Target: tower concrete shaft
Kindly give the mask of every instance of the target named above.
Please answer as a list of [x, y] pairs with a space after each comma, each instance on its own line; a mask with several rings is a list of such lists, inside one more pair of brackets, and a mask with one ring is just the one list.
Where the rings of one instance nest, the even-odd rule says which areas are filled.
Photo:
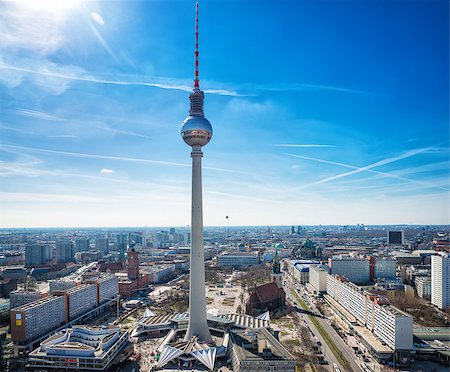
[[192, 160], [192, 199], [191, 222], [191, 239], [190, 262], [190, 281], [189, 304], [189, 322], [187, 332], [185, 337], [186, 341], [196, 334], [201, 342], [213, 342], [207, 325], [205, 287], [205, 269], [204, 250], [203, 227], [202, 196], [202, 182], [201, 159], [203, 155], [201, 150], [201, 146], [193, 146], [191, 154]]

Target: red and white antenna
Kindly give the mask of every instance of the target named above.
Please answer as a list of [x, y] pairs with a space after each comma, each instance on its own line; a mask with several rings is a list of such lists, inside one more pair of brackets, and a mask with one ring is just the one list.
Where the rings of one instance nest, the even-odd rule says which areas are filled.
[[198, 27], [198, 1], [196, 1], [196, 11], [195, 34], [195, 72], [194, 85], [193, 92], [189, 95], [190, 103], [190, 115], [199, 116], [204, 116], [203, 108], [204, 100], [204, 93], [200, 90], [199, 83], [199, 62], [198, 55], [199, 57], [198, 42], [198, 34], [199, 36]]
[[199, 62], [198, 55], [199, 57], [198, 42], [198, 37], [199, 33], [198, 30], [198, 0], [196, 3], [196, 11], [195, 32], [195, 73], [194, 86], [194, 90], [198, 90], [199, 88]]

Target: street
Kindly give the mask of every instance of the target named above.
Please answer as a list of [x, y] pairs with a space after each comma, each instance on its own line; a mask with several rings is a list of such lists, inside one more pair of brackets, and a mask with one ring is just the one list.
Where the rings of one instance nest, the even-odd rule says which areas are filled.
[[362, 370], [357, 361], [353, 351], [341, 338], [331, 326], [327, 319], [322, 317], [313, 303], [303, 285], [300, 285], [293, 280], [287, 273], [284, 277], [285, 291], [289, 300], [299, 309], [298, 313], [301, 317], [302, 320], [311, 332], [314, 338], [318, 339], [322, 346], [326, 360], [331, 364], [335, 363], [340, 367], [341, 371], [349, 370], [340, 363], [309, 317], [307, 313], [303, 310], [301, 306], [291, 293], [291, 289], [294, 289], [300, 298], [303, 298], [305, 302], [310, 309], [312, 313], [311, 315], [315, 316], [318, 321], [328, 335], [335, 344], [342, 354], [349, 362], [352, 370], [360, 372]]

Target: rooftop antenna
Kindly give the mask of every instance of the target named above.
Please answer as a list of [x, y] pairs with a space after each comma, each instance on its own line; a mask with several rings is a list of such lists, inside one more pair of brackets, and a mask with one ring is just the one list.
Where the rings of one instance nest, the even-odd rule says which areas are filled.
[[200, 90], [199, 83], [199, 65], [198, 34], [199, 36], [198, 27], [198, 0], [196, 3], [196, 9], [195, 32], [195, 72], [193, 93], [191, 93], [189, 98], [190, 100], [190, 110], [189, 112], [191, 116], [200, 116], [204, 117], [203, 104], [204, 106], [204, 93]]
[[195, 32], [195, 73], [194, 86], [194, 90], [199, 90], [199, 62], [198, 55], [199, 57], [198, 41], [198, 37], [199, 33], [198, 28], [198, 0], [196, 3], [196, 11]]

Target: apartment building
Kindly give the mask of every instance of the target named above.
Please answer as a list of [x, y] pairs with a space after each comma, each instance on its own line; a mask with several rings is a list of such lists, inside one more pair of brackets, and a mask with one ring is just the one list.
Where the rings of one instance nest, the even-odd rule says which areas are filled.
[[49, 281], [50, 294], [53, 294], [67, 291], [67, 290], [76, 286], [76, 282], [75, 281], [63, 280], [53, 280]]
[[113, 298], [117, 297], [119, 290], [118, 278], [114, 274], [109, 276], [102, 277], [97, 281], [98, 285], [98, 303], [100, 304], [105, 302]]
[[411, 350], [413, 347], [413, 317], [392, 306], [388, 305], [387, 297], [381, 291], [368, 291], [364, 290], [352, 283], [347, 281], [345, 277], [334, 275], [329, 275], [327, 279], [327, 293], [332, 297], [345, 309], [349, 312], [361, 323], [383, 342], [393, 350]]
[[419, 297], [424, 299], [429, 300], [431, 299], [431, 291], [432, 283], [431, 276], [419, 276], [415, 278], [415, 283], [417, 294]]
[[369, 259], [349, 256], [340, 255], [338, 256], [330, 257], [328, 260], [328, 265], [330, 269], [330, 273], [346, 277], [349, 281], [354, 283], [361, 284], [365, 284], [369, 283], [371, 279], [370, 274], [370, 264]]
[[66, 304], [66, 300], [64, 296], [50, 296], [18, 307], [10, 310], [11, 332], [11, 340], [17, 343], [23, 343], [34, 339], [50, 331], [67, 322]]
[[74, 247], [73, 242], [68, 240], [63, 240], [65, 241], [60, 241], [56, 242], [55, 255], [56, 253], [56, 262], [59, 263], [64, 263], [68, 262], [73, 261], [74, 255]]
[[40, 299], [41, 298], [45, 296], [46, 295], [39, 293], [41, 292], [33, 291], [27, 291], [18, 290], [10, 292], [10, 297], [11, 309], [27, 304]]
[[328, 266], [324, 265], [311, 265], [309, 269], [309, 283], [315, 291], [320, 292], [326, 292], [327, 288], [327, 279], [329, 270]]
[[106, 255], [107, 254], [109, 253], [109, 239], [107, 238], [97, 238], [95, 241], [95, 247], [97, 251], [101, 252]]
[[373, 281], [382, 280], [391, 281], [396, 279], [396, 275], [397, 259], [392, 257], [374, 257], [370, 257], [371, 261], [373, 259], [373, 273], [371, 269], [371, 280]]
[[257, 265], [261, 262], [257, 253], [243, 252], [236, 252], [234, 253], [225, 253], [218, 256], [217, 262], [217, 266], [222, 267], [241, 267]]
[[[32, 341], [68, 322], [85, 314], [118, 295], [118, 280], [116, 276], [108, 275], [96, 279], [89, 283], [78, 285], [70, 281], [53, 281], [54, 295], [41, 294], [37, 292], [24, 292], [16, 291], [13, 295], [14, 304], [27, 301], [29, 302], [19, 306], [11, 310], [11, 328], [12, 340], [19, 345], [25, 345], [27, 342]], [[30, 302], [37, 297], [38, 299]]]
[[443, 254], [432, 256], [431, 259], [431, 303], [441, 309], [445, 309], [450, 307], [450, 258], [448, 254], [441, 253]]
[[80, 252], [84, 252], [89, 251], [90, 247], [90, 244], [89, 239], [85, 238], [79, 238], [75, 240], [74, 253]]
[[72, 320], [95, 308], [98, 304], [97, 303], [97, 288], [96, 284], [83, 284], [72, 288], [66, 291], [66, 295], [68, 303], [68, 307], [67, 310], [69, 319]]

